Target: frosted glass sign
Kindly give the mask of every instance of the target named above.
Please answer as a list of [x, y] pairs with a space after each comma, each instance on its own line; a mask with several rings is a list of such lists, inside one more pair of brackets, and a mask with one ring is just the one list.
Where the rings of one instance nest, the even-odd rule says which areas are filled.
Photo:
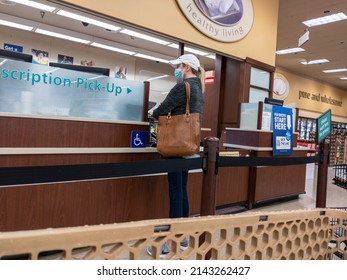
[[256, 86], [261, 87], [267, 89], [269, 89], [270, 85], [270, 73], [263, 70], [262, 70], [252, 67], [251, 70], [251, 79], [250, 83], [252, 86]]
[[8, 112], [22, 114], [29, 114], [53, 116], [66, 116], [99, 119], [142, 121], [144, 98], [144, 84], [140, 82], [118, 79], [110, 77], [58, 68], [40, 65], [0, 58], [0, 112]]
[[268, 98], [269, 96], [269, 95], [268, 91], [263, 90], [254, 88], [250, 88], [249, 98], [249, 102], [252, 103], [258, 103], [259, 101], [263, 102], [267, 96]]

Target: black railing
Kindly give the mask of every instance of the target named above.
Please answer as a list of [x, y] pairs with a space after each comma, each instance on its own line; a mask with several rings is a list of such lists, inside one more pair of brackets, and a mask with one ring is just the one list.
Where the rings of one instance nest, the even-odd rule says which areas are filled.
[[335, 177], [333, 178], [334, 184], [335, 184], [345, 189], [347, 189], [347, 164], [340, 164], [334, 166], [335, 172]]

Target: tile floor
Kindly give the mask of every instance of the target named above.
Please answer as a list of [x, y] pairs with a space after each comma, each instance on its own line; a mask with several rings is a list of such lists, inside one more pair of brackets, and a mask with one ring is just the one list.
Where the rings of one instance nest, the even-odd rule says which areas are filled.
[[[262, 207], [254, 208], [248, 212], [271, 211], [283, 211], [292, 210], [311, 209], [316, 207], [316, 194], [317, 176], [317, 172], [318, 166], [313, 163], [311, 164], [307, 164], [306, 179], [306, 183], [305, 188], [306, 194], [299, 195], [299, 198], [285, 202], [274, 203], [270, 205]], [[326, 207], [347, 207], [347, 190], [333, 184], [333, 180], [335, 172], [334, 168], [329, 166], [328, 173], [327, 190]]]

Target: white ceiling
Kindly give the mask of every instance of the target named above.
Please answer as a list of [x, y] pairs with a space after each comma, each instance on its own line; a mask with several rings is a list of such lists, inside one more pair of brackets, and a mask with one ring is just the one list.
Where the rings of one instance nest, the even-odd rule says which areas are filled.
[[[299, 37], [308, 29], [310, 32], [310, 40], [302, 47], [307, 51], [294, 54], [281, 55], [276, 55], [276, 66], [298, 74], [308, 76], [346, 90], [347, 90], [347, 80], [343, 81], [338, 78], [342, 76], [347, 76], [347, 72], [343, 73], [335, 73], [325, 74], [321, 70], [337, 68], [347, 68], [347, 20], [326, 25], [308, 28], [302, 23], [302, 21], [339, 12], [343, 12], [347, 15], [347, 0], [280, 0], [277, 49], [278, 50], [297, 46]], [[169, 47], [156, 44], [113, 31], [111, 32], [95, 26], [89, 25], [85, 27], [81, 22], [56, 15], [48, 12], [42, 17], [39, 10], [20, 5], [8, 5], [7, 0], [0, 0], [0, 12], [6, 14], [74, 31], [91, 36], [117, 42], [140, 49], [149, 51], [173, 58], [177, 56], [177, 50]], [[299, 61], [308, 60], [320, 59], [325, 58], [331, 61], [328, 63], [320, 65], [303, 65]], [[200, 57], [207, 70], [214, 68], [214, 60]], [[36, 0], [50, 5], [59, 6], [51, 1]], [[88, 15], [88, 17], [98, 18], [92, 15]], [[118, 24], [109, 20], [109, 23]], [[171, 39], [170, 42], [177, 43]]]
[[[308, 76], [343, 89], [347, 91], [347, 80], [341, 80], [338, 78], [347, 76], [347, 72], [333, 73], [326, 74], [321, 70], [341, 68], [347, 68], [347, 20], [329, 24], [308, 28], [302, 21], [341, 12], [347, 14], [347, 0], [280, 0], [279, 18], [277, 44], [277, 50], [298, 46], [298, 40], [300, 36], [304, 34], [305, 30], [309, 30], [309, 41], [302, 46], [306, 51], [295, 54], [280, 55], [276, 55], [276, 66], [287, 69], [303, 76]], [[327, 59], [331, 62], [318, 65], [303, 65], [299, 61], [308, 60], [323, 59]]]

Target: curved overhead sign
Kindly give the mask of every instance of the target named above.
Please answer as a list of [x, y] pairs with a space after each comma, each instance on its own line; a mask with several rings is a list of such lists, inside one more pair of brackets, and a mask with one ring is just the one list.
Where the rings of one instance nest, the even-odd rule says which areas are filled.
[[227, 42], [234, 42], [243, 39], [251, 30], [253, 23], [253, 6], [251, 0], [176, 0], [183, 13], [191, 23], [193, 25], [201, 32], [207, 36], [218, 41]]

